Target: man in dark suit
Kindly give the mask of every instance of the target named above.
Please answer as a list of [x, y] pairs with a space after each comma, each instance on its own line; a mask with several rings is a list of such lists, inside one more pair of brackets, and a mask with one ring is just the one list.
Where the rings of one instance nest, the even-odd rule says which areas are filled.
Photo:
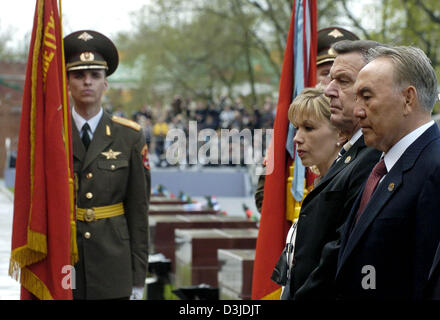
[[69, 89], [74, 103], [72, 110], [73, 169], [75, 175], [77, 234], [79, 261], [75, 266], [76, 275], [74, 292], [74, 299], [110, 299], [141, 298], [147, 271], [148, 253], [148, 230], [147, 217], [149, 190], [149, 174], [145, 144], [145, 140], [139, 125], [129, 120], [118, 117], [112, 117], [103, 110], [101, 102], [103, 94], [108, 87], [107, 77], [114, 72], [118, 64], [118, 53], [111, 40], [98, 32], [87, 30], [82, 30], [68, 35], [64, 40]]
[[367, 62], [365, 55], [368, 49], [379, 44], [375, 42], [361, 40], [353, 41], [345, 40], [334, 44], [333, 49], [337, 54], [330, 71], [331, 81], [325, 89], [325, 94], [330, 98], [331, 114], [330, 120], [348, 140], [339, 154], [343, 153], [330, 168], [326, 174], [305, 198], [302, 205], [297, 225], [297, 233], [294, 242], [294, 255], [288, 282], [282, 296], [283, 299], [336, 299], [334, 280], [336, 269], [339, 244], [338, 229], [342, 226], [360, 189], [380, 155], [378, 151], [365, 146], [358, 120], [354, 117], [353, 110], [355, 102], [353, 88], [358, 72]]
[[355, 115], [360, 121], [366, 144], [383, 152], [383, 156], [373, 170], [353, 207], [342, 234], [336, 279], [338, 290], [342, 299], [422, 299], [422, 295], [440, 238], [440, 199], [438, 192], [440, 181], [440, 132], [436, 124], [431, 119], [431, 112], [437, 97], [437, 78], [430, 62], [422, 50], [411, 47], [378, 47], [370, 51], [370, 62], [360, 71], [355, 85], [355, 89], [358, 102], [355, 108]]
[[[337, 27], [329, 27], [318, 30], [316, 66], [316, 73], [317, 83], [323, 85], [324, 87], [328, 85], [330, 81], [330, 69], [336, 57], [336, 52], [330, 47], [335, 43], [344, 40], [360, 40], [357, 36], [351, 32], [343, 28]], [[265, 173], [259, 177], [254, 196], [256, 206], [259, 212], [261, 211], [264, 193]], [[301, 206], [295, 202], [295, 206]], [[263, 167], [265, 167], [266, 163], [263, 163]]]
[[440, 243], [437, 248], [433, 263], [429, 273], [427, 284], [425, 288], [424, 289], [424, 298], [429, 299], [436, 300], [440, 300]]

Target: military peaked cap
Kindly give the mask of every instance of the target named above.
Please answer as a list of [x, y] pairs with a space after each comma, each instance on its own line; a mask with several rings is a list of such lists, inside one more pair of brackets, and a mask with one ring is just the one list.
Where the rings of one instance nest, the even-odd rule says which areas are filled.
[[107, 76], [111, 75], [117, 68], [119, 60], [118, 52], [115, 46], [111, 40], [102, 34], [98, 32], [90, 30], [80, 30], [67, 35], [64, 39], [64, 45], [66, 65], [67, 72], [68, 71], [90, 69], [105, 69]]
[[317, 65], [327, 62], [331, 62], [335, 60], [336, 54], [331, 48], [332, 44], [342, 40], [360, 40], [357, 36], [351, 32], [345, 29], [338, 27], [327, 27], [329, 28], [320, 29], [318, 32], [318, 42]]

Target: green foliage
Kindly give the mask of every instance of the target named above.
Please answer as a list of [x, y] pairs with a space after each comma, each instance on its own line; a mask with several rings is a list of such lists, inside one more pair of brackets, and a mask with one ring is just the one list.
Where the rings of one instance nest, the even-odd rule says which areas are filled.
[[[293, 0], [151, 0], [133, 15], [133, 30], [119, 34], [115, 40], [121, 55], [121, 64], [116, 74], [123, 74], [122, 80], [115, 75], [110, 78], [111, 88], [106, 97], [108, 102], [115, 107], [122, 107], [131, 112], [147, 104], [152, 106], [169, 104], [176, 94], [203, 100], [215, 100], [224, 94], [233, 100], [239, 96], [247, 104], [260, 104], [267, 95], [277, 95], [282, 63], [292, 10]], [[440, 10], [437, 0], [364, 0], [318, 0], [318, 29], [330, 26], [341, 26], [353, 31], [363, 39], [370, 39], [394, 45], [413, 45], [422, 48], [431, 60], [439, 77], [440, 71]], [[0, 58], [4, 61], [26, 61], [30, 37], [29, 33], [18, 47], [12, 49], [7, 45], [14, 36], [13, 29], [0, 30]]]
[[[196, 99], [213, 100], [224, 94], [232, 99], [240, 96], [251, 103], [256, 103], [266, 95], [274, 95], [277, 91], [284, 51], [291, 15], [292, 1], [282, 0], [227, 0], [194, 1], [190, 0], [153, 0], [149, 6], [144, 7], [136, 18], [136, 30], [131, 33], [120, 34], [116, 43], [122, 52], [122, 62], [137, 70], [143, 74], [139, 87], [139, 95], [132, 93], [139, 99], [136, 104], [143, 104], [148, 102], [169, 100], [176, 94], [182, 94]], [[263, 85], [270, 90], [262, 92], [257, 87]], [[246, 93], [239, 89], [247, 86]]]
[[8, 44], [13, 38], [14, 34], [13, 30], [9, 27], [0, 30], [0, 59], [4, 61], [20, 61], [18, 62], [26, 61], [29, 48], [30, 37], [30, 33], [26, 35], [24, 39], [20, 41], [17, 47], [13, 48], [9, 47]]
[[[130, 90], [130, 94], [121, 94], [120, 90], [108, 93], [109, 99], [132, 110], [147, 103], [153, 106], [157, 103], [168, 104], [176, 94], [203, 100], [214, 100], [223, 94], [233, 99], [240, 97], [248, 104], [261, 103], [265, 96], [277, 94], [286, 40], [292, 11], [293, 0], [153, 0], [134, 16], [135, 29], [130, 32], [120, 34], [116, 41], [121, 53], [121, 63], [139, 74], [134, 81], [137, 87]], [[437, 0], [388, 0], [380, 1], [334, 0], [318, 0], [318, 29], [335, 25], [344, 27], [356, 33], [363, 39], [370, 39], [394, 45], [413, 45], [421, 48], [427, 53], [438, 73], [440, 66], [440, 10]]]
[[[366, 4], [360, 5], [354, 5], [360, 1], [348, 0], [337, 0], [336, 3], [342, 8], [343, 16], [348, 17], [354, 27], [363, 38], [374, 40], [392, 45], [406, 45], [415, 46], [421, 48], [428, 56], [437, 72], [437, 78], [440, 74], [440, 8], [437, 0], [396, 0], [370, 1]], [[368, 19], [363, 18], [366, 12], [368, 16]], [[354, 8], [358, 8], [357, 13]], [[369, 24], [369, 29], [365, 26]]]

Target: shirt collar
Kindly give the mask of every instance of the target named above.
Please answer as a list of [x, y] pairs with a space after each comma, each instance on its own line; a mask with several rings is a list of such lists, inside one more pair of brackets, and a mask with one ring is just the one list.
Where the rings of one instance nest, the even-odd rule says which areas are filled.
[[434, 124], [433, 119], [427, 123], [414, 130], [402, 138], [386, 153], [384, 153], [384, 159], [387, 170], [389, 172], [402, 155], [410, 145], [422, 135], [428, 128]]
[[352, 146], [353, 146], [362, 135], [362, 130], [360, 129], [357, 130], [359, 131], [356, 131], [354, 135], [353, 135], [349, 141], [351, 147]]
[[86, 120], [76, 112], [75, 108], [72, 108], [72, 117], [75, 123], [78, 130], [80, 132], [83, 126], [86, 122], [89, 124], [92, 135], [95, 131], [103, 114], [103, 110], [101, 106], [100, 110], [97, 115], [94, 116], [88, 120]]
[[345, 150], [345, 152], [344, 153], [348, 151], [357, 141], [362, 135], [362, 133], [361, 129], [357, 129], [359, 130], [355, 132], [355, 133], [351, 138], [350, 140], [345, 143], [343, 147]]

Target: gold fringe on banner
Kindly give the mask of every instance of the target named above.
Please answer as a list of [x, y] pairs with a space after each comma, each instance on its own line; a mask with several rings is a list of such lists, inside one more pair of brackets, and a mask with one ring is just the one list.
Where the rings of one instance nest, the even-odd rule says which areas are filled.
[[280, 288], [275, 291], [263, 297], [261, 300], [280, 300], [281, 296], [282, 289]]
[[26, 283], [28, 287], [26, 287], [30, 292], [41, 300], [54, 300], [49, 290], [43, 282], [32, 272], [28, 269], [26, 268], [22, 268], [20, 277], [21, 283]]
[[[33, 273], [25, 267], [42, 260], [47, 256], [47, 239], [46, 235], [30, 230], [28, 225], [27, 238], [27, 245], [12, 250], [9, 269], [9, 274], [16, 279], [20, 278], [20, 284], [39, 299], [53, 299], [45, 284]], [[44, 0], [37, 0], [37, 21], [36, 36], [33, 51], [32, 65], [31, 86], [31, 100], [30, 123], [30, 197], [29, 224], [31, 220], [33, 207], [34, 176], [35, 154], [35, 133], [36, 111], [36, 97], [37, 77], [38, 65], [42, 36]]]
[[9, 270], [9, 275], [17, 280], [19, 279], [20, 269], [37, 262], [42, 260], [46, 257], [47, 253], [47, 239], [45, 235], [32, 231], [28, 229], [27, 236], [27, 245], [14, 249], [11, 255]]

